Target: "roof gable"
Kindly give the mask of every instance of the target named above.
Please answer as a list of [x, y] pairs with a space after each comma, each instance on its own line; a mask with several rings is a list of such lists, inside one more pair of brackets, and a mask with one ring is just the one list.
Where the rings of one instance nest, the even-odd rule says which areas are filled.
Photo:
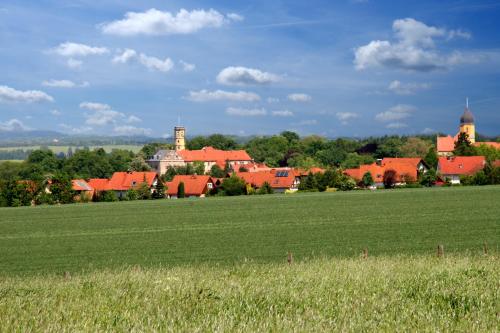
[[207, 175], [176, 175], [171, 181], [166, 183], [168, 195], [177, 195], [178, 186], [182, 181], [184, 184], [184, 188], [186, 196], [198, 196], [206, 193], [208, 189], [208, 185], [209, 183], [213, 184], [212, 178]]
[[486, 161], [484, 156], [454, 156], [452, 157], [440, 157], [438, 161], [438, 170], [444, 175], [471, 175], [483, 169]]

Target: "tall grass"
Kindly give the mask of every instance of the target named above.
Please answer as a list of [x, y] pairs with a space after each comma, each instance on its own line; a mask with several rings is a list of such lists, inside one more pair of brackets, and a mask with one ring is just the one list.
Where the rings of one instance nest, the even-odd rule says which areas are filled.
[[366, 258], [301, 260], [288, 265], [285, 251], [282, 263], [259, 264], [249, 261], [233, 265], [202, 265], [167, 268], [141, 268], [137, 266], [115, 270], [103, 270], [75, 275], [54, 274], [49, 276], [11, 277], [0, 278], [0, 323], [2, 331], [121, 331], [244, 331], [248, 332], [261, 331], [368, 331], [463, 331], [498, 331], [500, 304], [500, 263], [496, 255], [482, 256], [445, 255], [444, 259], [433, 256], [372, 257]]

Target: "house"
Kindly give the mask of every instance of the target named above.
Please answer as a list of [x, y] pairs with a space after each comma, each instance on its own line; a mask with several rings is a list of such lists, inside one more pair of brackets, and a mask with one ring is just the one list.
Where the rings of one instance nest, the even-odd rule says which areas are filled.
[[167, 171], [168, 167], [180, 167], [197, 162], [203, 162], [204, 166], [204, 173], [209, 172], [214, 165], [218, 165], [223, 170], [227, 163], [234, 165], [239, 171], [239, 167], [253, 162], [252, 158], [243, 150], [233, 150], [227, 151], [216, 149], [212, 147], [207, 147], [197, 150], [189, 150], [185, 149], [185, 127], [175, 127], [174, 134], [175, 150], [158, 150], [153, 156], [149, 157], [146, 161], [151, 168], [156, 171], [158, 175], [162, 175]]
[[300, 183], [300, 173], [295, 172], [293, 169], [281, 170], [278, 168], [263, 171], [245, 172], [235, 172], [236, 175], [244, 180], [247, 186], [257, 189], [261, 188], [266, 182], [272, 187], [274, 191], [278, 193], [282, 193], [288, 190], [295, 191], [297, 190]]
[[107, 185], [107, 190], [111, 190], [115, 192], [118, 198], [123, 198], [126, 194], [128, 190], [133, 189], [138, 189], [142, 184], [146, 184], [149, 189], [153, 194], [155, 188], [158, 181], [158, 177], [156, 172], [115, 172], [112, 176]]
[[484, 156], [448, 156], [446, 157], [439, 157], [438, 163], [438, 167], [437, 171], [443, 178], [449, 180], [453, 184], [460, 184], [460, 176], [472, 175], [483, 169], [486, 163], [486, 160]]
[[214, 182], [210, 176], [206, 175], [175, 175], [172, 181], [166, 183], [167, 190], [166, 193], [169, 198], [177, 198], [178, 194], [178, 189], [180, 182], [184, 183], [184, 187], [185, 197], [205, 197], [207, 193], [215, 187]]
[[414, 182], [418, 180], [420, 174], [427, 172], [429, 168], [421, 158], [384, 158], [374, 163], [366, 165], [362, 165], [357, 168], [344, 170], [344, 173], [352, 178], [359, 184], [362, 180], [364, 175], [368, 172], [371, 174], [374, 182], [374, 186], [379, 187], [384, 186], [384, 174], [389, 171], [395, 171], [396, 185], [404, 185], [409, 182]]
[[82, 179], [76, 179], [72, 180], [72, 190], [76, 192], [75, 199], [77, 201], [88, 201], [92, 200], [94, 194], [94, 190], [92, 186], [89, 185], [89, 183]]

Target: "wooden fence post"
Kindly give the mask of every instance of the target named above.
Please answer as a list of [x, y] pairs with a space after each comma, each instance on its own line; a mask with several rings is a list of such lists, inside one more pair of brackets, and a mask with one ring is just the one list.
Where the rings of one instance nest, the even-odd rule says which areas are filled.
[[368, 257], [368, 249], [366, 248], [363, 249], [363, 253], [362, 255], [363, 259], [367, 259]]
[[483, 251], [484, 255], [487, 255], [488, 253], [488, 246], [486, 242], [484, 242], [483, 247]]
[[439, 257], [443, 257], [444, 255], [444, 246], [442, 245], [438, 245], [437, 250], [437, 256]]
[[293, 262], [293, 256], [292, 252], [288, 251], [288, 253], [287, 260], [289, 265], [291, 265]]

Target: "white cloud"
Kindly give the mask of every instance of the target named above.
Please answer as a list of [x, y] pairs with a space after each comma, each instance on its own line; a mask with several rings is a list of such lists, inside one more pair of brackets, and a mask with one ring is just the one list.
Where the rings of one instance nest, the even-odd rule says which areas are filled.
[[88, 125], [103, 126], [110, 124], [114, 124], [120, 119], [124, 118], [126, 116], [122, 113], [117, 111], [111, 110], [98, 110], [93, 113], [85, 115], [86, 119], [85, 123]]
[[238, 108], [230, 107], [226, 109], [226, 114], [233, 116], [244, 116], [242, 117], [249, 116], [263, 116], [267, 114], [266, 110], [262, 108], [258, 109], [259, 108], [252, 109]]
[[80, 84], [76, 84], [75, 82], [68, 80], [55, 80], [51, 79], [53, 80], [47, 80], [42, 82], [43, 86], [59, 88], [66, 88], [83, 87], [87, 87], [90, 85], [88, 81], [83, 82]]
[[133, 60], [137, 60], [141, 64], [147, 68], [151, 70], [155, 70], [163, 72], [169, 72], [173, 68], [174, 64], [170, 58], [166, 58], [163, 60], [155, 57], [149, 56], [143, 53], [138, 54], [135, 50], [131, 49], [127, 49], [120, 54], [115, 56], [112, 60], [113, 63], [118, 64], [124, 64], [129, 62]]
[[93, 128], [89, 126], [74, 127], [70, 125], [62, 123], [58, 125], [63, 129], [63, 131], [74, 134], [85, 134], [89, 133], [93, 131]]
[[151, 70], [155, 70], [163, 72], [168, 72], [172, 69], [174, 65], [173, 61], [169, 58], [165, 58], [164, 60], [159, 59], [159, 58], [148, 56], [142, 53], [141, 53], [139, 57], [139, 62], [146, 67]]
[[226, 15], [228, 19], [229, 19], [236, 22], [243, 21], [244, 19], [244, 17], [236, 13], [230, 13]]
[[116, 134], [121, 135], [129, 136], [130, 135], [136, 136], [138, 135], [143, 136], [147, 136], [151, 134], [152, 130], [148, 128], [134, 127], [136, 126], [127, 125], [123, 125], [121, 126], [115, 126], [113, 130]]
[[127, 63], [131, 60], [136, 58], [137, 57], [137, 53], [135, 50], [131, 49], [126, 49], [122, 54], [118, 55], [115, 56], [112, 60], [113, 63], [119, 63], [123, 64]]
[[52, 50], [53, 52], [61, 56], [68, 57], [84, 57], [90, 55], [100, 55], [108, 53], [110, 51], [104, 47], [95, 47], [83, 44], [77, 43], [67, 42], [61, 44]]
[[388, 123], [390, 124], [386, 125], [386, 128], [391, 129], [399, 129], [408, 127], [408, 125], [404, 123], [398, 122], [394, 122], [396, 123]]
[[312, 99], [311, 96], [303, 93], [292, 93], [294, 94], [290, 94], [287, 96], [288, 100], [296, 102], [307, 102], [311, 100]]
[[142, 119], [134, 115], [130, 115], [127, 119], [126, 122], [129, 123], [138, 123], [142, 122]]
[[62, 114], [59, 110], [55, 109], [54, 109], [50, 111], [50, 114], [54, 116], [60, 116]]
[[179, 63], [180, 63], [182, 67], [185, 72], [191, 72], [195, 70], [196, 69], [196, 65], [194, 64], [188, 63], [182, 60], [180, 60]]
[[273, 111], [270, 113], [274, 116], [283, 117], [293, 117], [294, 115], [294, 113], [288, 110], [275, 110], [277, 111]]
[[82, 67], [83, 62], [81, 61], [76, 59], [70, 58], [69, 60], [68, 58], [66, 65], [67, 63], [68, 68], [73, 69], [78, 69]]
[[389, 85], [387, 89], [397, 94], [402, 95], [411, 95], [416, 93], [417, 91], [422, 90], [428, 89], [430, 88], [430, 84], [424, 83], [413, 83], [411, 82], [407, 83], [403, 83], [397, 80], [393, 80]]
[[393, 23], [393, 31], [397, 42], [393, 42], [382, 40], [374, 40], [367, 44], [356, 49], [354, 62], [356, 69], [361, 70], [373, 67], [383, 67], [423, 72], [449, 68], [451, 66], [464, 63], [474, 63], [482, 60], [484, 56], [478, 53], [471, 52], [466, 56], [459, 52], [455, 52], [451, 54], [445, 54], [438, 52], [435, 48], [435, 42], [437, 38], [454, 38], [458, 37], [467, 38], [468, 35], [460, 30], [454, 30], [448, 31], [443, 28], [436, 28], [410, 18], [395, 20]]
[[102, 103], [88, 102], [81, 102], [79, 106], [80, 108], [89, 110], [94, 111], [98, 111], [111, 110], [111, 106], [107, 104]]
[[410, 117], [417, 109], [416, 107], [409, 105], [401, 104], [391, 107], [391, 108], [384, 112], [380, 113], [375, 116], [376, 121], [386, 122], [390, 122], [397, 121]]
[[430, 128], [426, 127], [428, 128], [424, 128], [424, 130], [422, 130], [422, 134], [433, 134], [437, 133], [434, 129]]
[[53, 102], [54, 98], [44, 92], [36, 90], [21, 91], [7, 86], [0, 86], [0, 102], [15, 102], [13, 103], [20, 102], [28, 103], [45, 102]]
[[448, 33], [448, 37], [446, 37], [450, 40], [456, 38], [461, 38], [466, 39], [468, 40], [472, 38], [472, 37], [471, 33], [457, 29], [459, 30], [450, 30]]
[[280, 101], [280, 99], [279, 98], [269, 97], [267, 98], [267, 102], [271, 104], [274, 103], [279, 103]]
[[232, 101], [237, 101], [252, 102], [260, 100], [260, 96], [255, 93], [242, 91], [232, 92], [220, 90], [213, 91], [203, 90], [198, 91], [190, 91], [188, 99], [192, 101], [198, 102], [213, 101], [227, 100]]
[[337, 119], [340, 120], [343, 125], [347, 125], [350, 120], [354, 119], [359, 117], [360, 116], [356, 113], [350, 112], [337, 112], [336, 115]]
[[227, 22], [224, 16], [218, 12], [212, 9], [208, 10], [197, 10], [189, 11], [182, 9], [175, 15], [166, 11], [161, 11], [153, 8], [143, 12], [130, 12], [126, 13], [124, 19], [102, 24], [101, 27], [103, 33], [123, 36], [146, 35], [190, 34], [205, 28], [215, 28], [220, 27]]
[[25, 131], [30, 130], [30, 128], [24, 125], [20, 120], [16, 119], [11, 119], [5, 122], [0, 122], [0, 131], [17, 132]]
[[235, 67], [231, 66], [223, 69], [218, 75], [216, 79], [218, 83], [226, 85], [263, 85], [273, 83], [278, 81], [281, 79], [278, 75], [256, 69], [249, 68], [243, 67]]

